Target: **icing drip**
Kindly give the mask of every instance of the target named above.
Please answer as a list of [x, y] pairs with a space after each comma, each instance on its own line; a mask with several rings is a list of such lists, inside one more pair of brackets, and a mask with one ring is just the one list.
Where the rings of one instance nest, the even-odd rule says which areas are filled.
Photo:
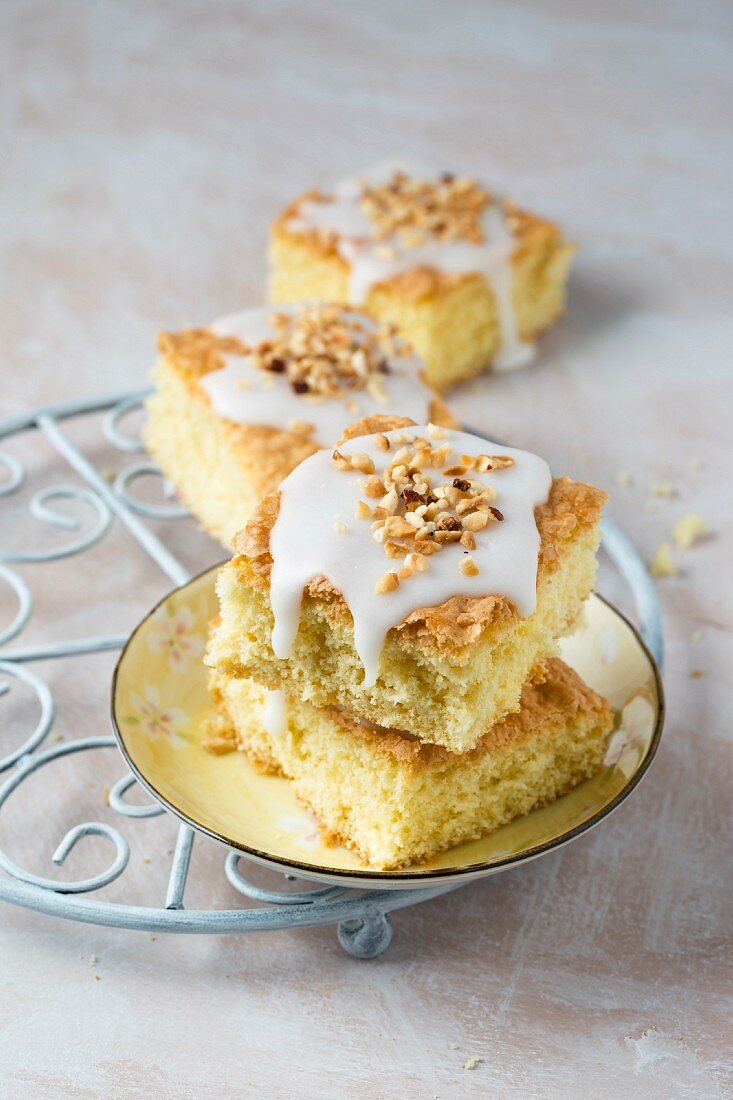
[[534, 356], [534, 346], [519, 337], [513, 301], [513, 270], [511, 260], [516, 242], [506, 223], [500, 199], [488, 203], [481, 218], [483, 241], [477, 244], [464, 239], [441, 240], [427, 237], [420, 245], [404, 246], [396, 236], [381, 242], [373, 237], [374, 225], [360, 207], [362, 181], [377, 184], [387, 183], [396, 171], [403, 171], [414, 178], [433, 178], [436, 174], [395, 163], [380, 166], [360, 176], [345, 180], [336, 187], [331, 201], [305, 201], [288, 224], [287, 229], [296, 232], [318, 231], [335, 234], [337, 250], [350, 267], [349, 298], [352, 305], [364, 304], [373, 286], [420, 267], [431, 267], [447, 274], [479, 273], [487, 280], [495, 298], [501, 343], [500, 350], [494, 362], [494, 369], [505, 371], [526, 365]]
[[270, 736], [278, 738], [283, 736], [287, 730], [287, 704], [285, 692], [278, 690], [272, 690], [267, 692], [262, 715], [262, 723], [265, 730]]
[[[501, 454], [514, 461], [509, 468], [470, 473], [478, 489], [494, 489], [502, 520], [477, 531], [470, 557], [477, 570], [473, 576], [462, 572], [469, 555], [462, 543], [448, 543], [427, 559], [427, 567], [406, 579], [393, 591], [374, 594], [386, 570], [398, 569], [403, 561], [387, 561], [384, 545], [375, 540], [369, 521], [356, 518], [357, 505], [366, 500], [364, 471], [336, 469], [331, 451], [321, 451], [307, 459], [282, 482], [279, 514], [270, 536], [272, 563], [270, 597], [274, 618], [272, 644], [276, 657], [289, 658], [298, 627], [304, 586], [315, 577], [323, 576], [341, 592], [354, 620], [354, 643], [365, 670], [364, 686], [374, 685], [386, 633], [416, 609], [439, 605], [453, 596], [504, 595], [522, 616], [528, 616], [535, 610], [537, 563], [540, 541], [534, 517], [534, 508], [547, 500], [551, 483], [549, 467], [539, 456], [490, 443], [465, 432], [439, 430], [439, 438], [430, 438], [430, 428], [424, 426], [388, 431], [389, 450], [380, 449], [378, 435], [356, 438], [338, 448], [342, 456], [365, 455], [374, 465], [374, 476], [381, 478], [404, 442], [427, 436], [434, 447], [449, 445], [444, 466], [451, 467], [462, 455]], [[444, 481], [439, 469], [428, 473]]]
[[[223, 368], [209, 373], [199, 379], [199, 384], [208, 395], [215, 414], [234, 423], [263, 425], [307, 431], [311, 425], [317, 441], [328, 445], [337, 439], [346, 425], [360, 418], [377, 414], [398, 414], [419, 421], [425, 421], [430, 415], [431, 391], [419, 375], [423, 365], [415, 355], [392, 355], [387, 358], [389, 373], [380, 376], [381, 394], [374, 395], [366, 389], [346, 391], [335, 397], [295, 393], [285, 376], [260, 369], [249, 355], [225, 354]], [[275, 312], [295, 315], [297, 306], [279, 306], [249, 310], [224, 317], [210, 327], [217, 336], [235, 336], [251, 347], [273, 338], [276, 330], [269, 320]], [[364, 314], [346, 310], [344, 318], [357, 318], [367, 329], [376, 330], [376, 324]]]

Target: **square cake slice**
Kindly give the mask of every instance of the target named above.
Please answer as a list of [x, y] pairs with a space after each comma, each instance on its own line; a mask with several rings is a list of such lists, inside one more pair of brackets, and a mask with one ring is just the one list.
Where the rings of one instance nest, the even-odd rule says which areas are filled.
[[335, 306], [288, 306], [253, 309], [223, 318], [209, 327], [159, 335], [160, 357], [154, 372], [155, 391], [147, 404], [148, 419], [144, 431], [144, 444], [204, 528], [228, 548], [259, 502], [299, 463], [321, 447], [334, 444], [346, 426], [360, 416], [391, 412], [456, 425], [443, 402], [425, 383], [421, 363], [387, 325], [380, 325], [358, 311]]
[[289, 777], [299, 799], [314, 811], [334, 841], [345, 843], [376, 869], [394, 869], [423, 861], [450, 847], [478, 838], [537, 807], [548, 804], [600, 770], [613, 715], [606, 701], [584, 684], [574, 671], [558, 659], [548, 660], [541, 678], [523, 688], [520, 708], [483, 733], [473, 750], [461, 756], [420, 742], [413, 736], [364, 724], [339, 709], [321, 708], [284, 696], [277, 698], [251, 680], [212, 675], [212, 686], [224, 722], [257, 767]]
[[533, 454], [497, 446], [471, 434], [430, 426], [410, 426], [359, 436], [365, 426], [355, 425], [349, 441], [308, 458], [258, 508], [235, 544], [239, 554], [219, 572], [220, 623], [210, 639], [207, 662], [227, 677], [247, 677], [320, 707], [338, 707], [383, 727], [414, 732], [419, 738], [457, 752], [470, 751], [488, 727], [519, 706], [521, 691], [534, 666], [557, 652], [556, 639], [573, 628], [594, 582], [600, 513], [606, 495], [594, 487], [551, 476], [546, 463]]
[[502, 371], [526, 364], [533, 356], [533, 340], [564, 312], [567, 274], [575, 250], [556, 224], [517, 207], [474, 179], [389, 163], [338, 184], [331, 194], [309, 191], [290, 204], [272, 226], [270, 297], [273, 302], [302, 299], [348, 301], [397, 326], [425, 362], [429, 382], [441, 390], [489, 368]]

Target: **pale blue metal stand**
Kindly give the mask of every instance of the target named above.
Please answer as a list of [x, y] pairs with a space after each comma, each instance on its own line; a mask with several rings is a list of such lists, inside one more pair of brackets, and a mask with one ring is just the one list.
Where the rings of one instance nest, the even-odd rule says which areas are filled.
[[[35, 518], [74, 532], [80, 525], [54, 505], [71, 498], [88, 504], [94, 516], [91, 528], [56, 550], [0, 553], [0, 579], [14, 591], [19, 606], [12, 622], [0, 634], [0, 697], [10, 692], [14, 681], [22, 681], [36, 694], [40, 714], [35, 728], [0, 761], [0, 773], [10, 773], [0, 791], [0, 809], [30, 774], [59, 759], [116, 745], [114, 737], [94, 737], [42, 749], [54, 719], [55, 702], [46, 684], [25, 665], [48, 659], [72, 659], [78, 655], [122, 648], [127, 638], [123, 635], [81, 638], [18, 648], [7, 648], [23, 631], [33, 613], [33, 597], [24, 579], [9, 567], [14, 563], [41, 564], [83, 552], [105, 537], [116, 517], [175, 587], [186, 583], [190, 575], [143, 520], [175, 518], [186, 514], [176, 502], [154, 507], [135, 498], [130, 491], [136, 478], [159, 471], [148, 459], [136, 460], [110, 484], [63, 430], [62, 423], [71, 418], [103, 412], [105, 438], [120, 451], [134, 453], [142, 450], [138, 439], [125, 433], [120, 422], [147, 396], [144, 391], [45, 407], [0, 423], [0, 440], [28, 431], [38, 431], [87, 485], [63, 485], [37, 493], [29, 504]], [[339, 942], [350, 955], [371, 959], [388, 948], [393, 933], [386, 913], [436, 897], [458, 887], [450, 884], [410, 890], [369, 890], [329, 887], [298, 893], [267, 891], [250, 882], [241, 871], [239, 854], [231, 851], [225, 858], [225, 874], [235, 889], [266, 907], [224, 910], [187, 910], [183, 902], [195, 833], [185, 823], [179, 827], [164, 904], [159, 908], [112, 903], [79, 895], [94, 893], [123, 875], [130, 857], [129, 844], [118, 828], [102, 822], [86, 822], [69, 829], [51, 858], [61, 866], [77, 842], [87, 835], [103, 836], [115, 852], [108, 867], [92, 878], [65, 882], [33, 874], [14, 864], [0, 848], [0, 899], [38, 911], [87, 923], [156, 932], [217, 933], [265, 931], [337, 923]], [[661, 667], [662, 631], [657, 597], [645, 566], [630, 541], [612, 521], [605, 520], [603, 546], [630, 586], [645, 642]], [[122, 817], [153, 817], [165, 812], [159, 804], [131, 805], [124, 794], [136, 783], [129, 772], [110, 790], [109, 806]], [[0, 483], [0, 499], [18, 491], [26, 475], [19, 460], [0, 452], [7, 479]]]

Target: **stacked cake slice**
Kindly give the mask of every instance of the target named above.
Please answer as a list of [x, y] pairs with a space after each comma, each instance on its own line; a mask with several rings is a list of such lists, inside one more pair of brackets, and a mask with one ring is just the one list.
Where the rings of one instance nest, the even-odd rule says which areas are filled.
[[603, 493], [591, 487], [552, 477], [544, 461], [529, 453], [498, 447], [460, 431], [374, 417], [353, 427], [339, 447], [310, 456], [260, 505], [235, 543], [239, 553], [219, 575], [220, 619], [211, 637], [208, 656], [215, 695], [240, 744], [260, 766], [283, 773], [333, 836], [352, 847], [373, 867], [393, 868], [423, 860], [452, 845], [478, 837], [538, 805], [551, 801], [600, 768], [611, 719], [609, 706], [557, 658], [557, 638], [573, 629], [593, 584]]

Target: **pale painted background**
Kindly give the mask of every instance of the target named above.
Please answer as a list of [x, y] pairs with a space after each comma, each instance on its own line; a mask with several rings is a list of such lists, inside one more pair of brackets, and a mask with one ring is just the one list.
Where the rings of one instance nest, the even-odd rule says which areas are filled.
[[[543, 342], [538, 365], [512, 377], [481, 381], [455, 395], [455, 406], [469, 421], [546, 455], [556, 467], [611, 489], [611, 508], [649, 558], [678, 515], [700, 511], [714, 535], [679, 559], [683, 573], [659, 584], [667, 626], [669, 724], [657, 762], [635, 797], [604, 827], [563, 852], [394, 918], [395, 938], [387, 956], [367, 964], [346, 958], [329, 929], [230, 939], [176, 939], [83, 928], [7, 907], [0, 910], [0, 1091], [8, 1098], [327, 1096], [377, 1098], [478, 1096], [699, 1098], [731, 1096], [731, 971], [730, 788], [731, 648], [730, 520], [733, 215], [731, 208], [732, 10], [724, 1], [676, 3], [282, 2], [6, 2], [0, 7], [2, 156], [0, 234], [1, 413], [52, 400], [143, 384], [156, 327], [199, 322], [260, 299], [267, 222], [294, 193], [398, 152], [480, 172], [538, 211], [558, 218], [580, 245], [567, 320]], [[54, 637], [128, 628], [166, 586], [128, 540], [118, 536], [50, 578], [26, 569]], [[23, 809], [8, 809], [2, 842], [37, 871], [48, 872], [48, 852], [69, 823], [102, 814], [101, 787], [121, 771], [109, 762], [39, 778]], [[106, 731], [105, 694], [111, 660], [94, 656], [81, 664], [40, 668], [63, 701], [57, 727], [61, 737]], [[174, 825], [132, 827], [133, 868], [107, 895], [159, 902]], [[236, 904], [213, 845], [198, 845], [190, 904]], [[216, 549], [184, 522], [172, 537], [192, 568], [215, 559]], [[30, 486], [66, 479], [33, 447]], [[652, 482], [673, 481], [679, 494], [645, 511]], [[4, 522], [2, 542], [27, 543], [41, 532]], [[633, 473], [630, 490], [614, 485], [620, 468]], [[485, 1060], [471, 1073], [460, 1066], [472, 1054]]]

